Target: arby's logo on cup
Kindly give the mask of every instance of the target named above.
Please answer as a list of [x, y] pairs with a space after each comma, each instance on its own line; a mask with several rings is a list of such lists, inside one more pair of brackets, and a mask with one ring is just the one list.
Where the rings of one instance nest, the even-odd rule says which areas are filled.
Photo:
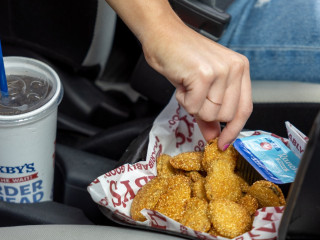
[[0, 171], [1, 175], [0, 180], [1, 185], [0, 188], [0, 200], [3, 201], [10, 202], [29, 203], [40, 202], [44, 195], [43, 191], [42, 180], [39, 179], [38, 173], [33, 163], [26, 163], [20, 166], [0, 166]]
[[34, 167], [34, 163], [26, 163], [20, 166], [0, 166], [0, 173], [12, 174], [21, 173], [21, 174], [34, 172], [36, 171]]

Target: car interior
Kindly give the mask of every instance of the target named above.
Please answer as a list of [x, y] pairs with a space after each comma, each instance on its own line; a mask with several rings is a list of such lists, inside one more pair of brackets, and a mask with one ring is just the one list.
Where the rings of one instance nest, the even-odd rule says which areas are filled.
[[[140, 44], [124, 23], [104, 0], [44, 0], [23, 1], [17, 0], [3, 0], [0, 4], [0, 37], [4, 56], [21, 56], [35, 58], [48, 64], [58, 73], [64, 89], [64, 95], [58, 111], [58, 118], [55, 160], [54, 193], [53, 201], [28, 204], [20, 204], [0, 202], [0, 233], [3, 239], [20, 239], [24, 238], [47, 239], [88, 239], [107, 238], [156, 239], [193, 238], [175, 233], [134, 226], [122, 222], [100, 207], [92, 200], [86, 187], [99, 176], [125, 163], [134, 163], [144, 158], [148, 141], [148, 134], [154, 120], [169, 101], [174, 92], [174, 88], [166, 79], [151, 68], [144, 58]], [[252, 86], [254, 110], [244, 129], [269, 131], [283, 137], [288, 137], [284, 122], [289, 121], [310, 138], [295, 181], [291, 186], [288, 195], [288, 203], [279, 230], [279, 239], [319, 239], [320, 233], [318, 216], [320, 212], [320, 191], [315, 184], [320, 180], [316, 171], [319, 167], [320, 141], [320, 84], [277, 80], [259, 81], [252, 79]], [[228, 26], [231, 17], [225, 10], [234, 0], [170, 0], [172, 7], [185, 23], [195, 30], [214, 41], [219, 39]]]

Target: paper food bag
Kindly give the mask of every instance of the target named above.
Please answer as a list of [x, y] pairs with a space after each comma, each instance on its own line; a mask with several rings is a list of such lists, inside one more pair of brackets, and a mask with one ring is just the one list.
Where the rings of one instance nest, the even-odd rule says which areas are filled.
[[[199, 232], [184, 226], [177, 222], [157, 212], [150, 210], [142, 210], [142, 214], [146, 217], [147, 221], [141, 222], [134, 221], [130, 217], [130, 209], [132, 201], [139, 189], [156, 176], [156, 159], [160, 154], [165, 153], [173, 156], [185, 151], [199, 151], [203, 150], [206, 143], [202, 136], [194, 118], [185, 111], [177, 102], [173, 96], [170, 102], [157, 118], [154, 123], [149, 135], [149, 141], [147, 155], [144, 161], [133, 164], [125, 164], [99, 177], [88, 186], [88, 190], [93, 200], [98, 204], [107, 209], [124, 222], [128, 224], [139, 226], [145, 226], [146, 228], [159, 229], [172, 233], [182, 234], [187, 237], [205, 239], [226, 239], [226, 238], [214, 236], [207, 233]], [[242, 235], [234, 238], [238, 240], [243, 239], [273, 239], [277, 236], [277, 232], [280, 222], [284, 207], [270, 207], [261, 209], [256, 212], [252, 230]], [[259, 131], [241, 132], [241, 136], [249, 136], [253, 134], [259, 134]]]

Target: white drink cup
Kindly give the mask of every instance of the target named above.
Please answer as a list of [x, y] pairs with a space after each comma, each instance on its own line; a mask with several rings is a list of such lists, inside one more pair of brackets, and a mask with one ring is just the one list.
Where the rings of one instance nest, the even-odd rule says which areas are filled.
[[37, 60], [23, 57], [4, 57], [4, 64], [7, 77], [10, 75], [17, 75], [33, 77], [48, 81], [51, 88], [52, 93], [44, 103], [39, 105], [39, 107], [29, 112], [13, 115], [0, 115], [0, 200], [8, 202], [21, 203], [33, 203], [47, 201], [51, 201], [53, 197], [54, 163], [55, 153], [55, 145], [57, 118], [57, 108], [62, 99], [63, 93], [63, 89], [59, 78], [55, 71], [46, 64]]

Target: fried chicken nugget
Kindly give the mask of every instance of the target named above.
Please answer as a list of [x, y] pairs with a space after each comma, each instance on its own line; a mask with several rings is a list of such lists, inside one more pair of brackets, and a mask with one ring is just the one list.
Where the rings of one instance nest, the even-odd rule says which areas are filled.
[[191, 195], [192, 197], [196, 197], [201, 199], [208, 200], [207, 197], [205, 187], [205, 182], [206, 182], [204, 177], [200, 178], [196, 181], [191, 184]]
[[210, 202], [208, 208], [208, 214], [212, 224], [214, 228], [218, 235], [229, 238], [233, 238], [242, 234], [250, 230], [252, 225], [251, 217], [247, 210], [242, 206], [232, 201], [228, 200], [218, 199], [220, 200], [215, 200]]
[[155, 177], [143, 186], [137, 193], [133, 200], [130, 211], [132, 219], [136, 220], [137, 221], [145, 221], [146, 219], [140, 212], [141, 210], [145, 209], [144, 208], [153, 210], [158, 201], [161, 195], [167, 191], [168, 182], [166, 178], [160, 177]]
[[281, 189], [275, 184], [266, 180], [261, 180], [253, 183], [250, 187], [247, 193], [257, 199], [259, 204], [259, 208], [266, 207], [271, 207], [282, 206], [286, 205], [286, 201], [283, 194]]
[[250, 215], [253, 215], [256, 211], [258, 208], [258, 200], [252, 196], [247, 194], [248, 195], [246, 195], [240, 199], [238, 203], [246, 208]]
[[202, 170], [202, 166], [201, 164], [203, 156], [203, 152], [183, 152], [171, 158], [170, 161], [171, 165], [176, 169], [181, 169], [187, 171], [198, 171]]
[[212, 235], [216, 237], [219, 235], [216, 230], [215, 230], [212, 226], [208, 233], [211, 235]]
[[180, 222], [181, 224], [197, 231], [206, 232], [210, 231], [211, 224], [207, 214], [208, 204], [206, 200], [200, 199], [196, 197], [194, 197], [187, 200], [186, 205], [186, 209], [184, 213]]
[[248, 182], [242, 177], [238, 174], [236, 174], [237, 177], [240, 184], [241, 191], [244, 193], [248, 193], [246, 192], [248, 191], [250, 186]]
[[236, 162], [239, 156], [238, 152], [235, 149], [231, 144], [225, 151], [221, 151], [218, 147], [217, 143], [218, 139], [216, 137], [216, 139], [209, 141], [207, 145], [205, 147], [202, 161], [202, 165], [203, 167], [206, 172], [210, 172], [210, 167], [212, 166], [212, 162], [213, 162], [219, 159], [225, 159], [229, 162], [230, 166], [231, 169], [234, 170], [236, 165]]
[[154, 209], [155, 210], [161, 213], [174, 220], [179, 222], [185, 210], [186, 201], [191, 198], [191, 181], [188, 177], [181, 175], [176, 175], [167, 179], [167, 191], [161, 195]]
[[207, 198], [210, 200], [222, 199], [226, 199], [237, 202], [242, 196], [242, 192], [240, 184], [239, 179], [230, 167], [229, 160], [221, 159], [211, 162], [211, 172], [209, 172], [205, 179], [205, 187]]
[[161, 154], [157, 159], [157, 176], [166, 177], [170, 177], [174, 175], [175, 175], [176, 171], [172, 166], [170, 163], [170, 161], [172, 157], [169, 155], [165, 154]]
[[192, 171], [188, 172], [185, 172], [185, 175], [191, 178], [192, 181], [194, 182], [198, 181], [198, 180], [203, 178], [203, 174], [202, 176], [198, 171]]

